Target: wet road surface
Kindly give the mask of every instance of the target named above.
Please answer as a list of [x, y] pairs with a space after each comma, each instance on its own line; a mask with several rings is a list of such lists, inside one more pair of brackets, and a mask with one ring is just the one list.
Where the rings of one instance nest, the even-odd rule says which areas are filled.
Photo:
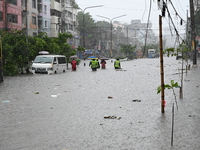
[[[113, 64], [109, 59], [105, 70], [99, 69], [93, 73], [89, 66], [89, 60], [83, 61], [83, 59], [76, 72], [72, 72], [70, 67], [66, 73], [51, 75], [43, 74], [29, 75], [25, 75], [13, 77], [5, 77], [4, 82], [0, 84], [0, 144], [1, 150], [86, 150], [167, 150], [171, 149], [176, 150], [195, 150], [200, 149], [200, 79], [200, 68], [192, 68], [184, 75], [183, 90], [183, 99], [179, 99], [179, 89], [175, 88], [178, 104], [178, 110], [175, 109], [175, 118], [173, 147], [171, 147], [172, 113], [172, 106], [174, 102], [174, 97], [171, 90], [165, 90], [165, 99], [167, 103], [165, 109], [165, 114], [161, 114], [161, 109], [160, 94], [157, 94], [157, 88], [160, 84], [160, 78], [159, 59], [139, 59], [131, 61], [125, 61], [121, 63], [123, 69], [117, 71], [113, 68]], [[175, 60], [175, 57], [171, 58], [165, 57], [164, 64], [165, 74], [165, 84], [169, 84], [170, 80], [174, 80], [180, 84], [180, 72], [181, 67], [180, 60]], [[107, 116], [115, 116], [112, 118], [103, 118]]]

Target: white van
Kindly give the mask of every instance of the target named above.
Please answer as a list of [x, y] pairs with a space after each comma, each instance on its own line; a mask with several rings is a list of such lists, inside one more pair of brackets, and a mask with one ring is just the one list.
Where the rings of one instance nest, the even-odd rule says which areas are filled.
[[62, 72], [66, 72], [67, 67], [66, 58], [64, 55], [37, 55], [32, 64], [31, 70], [33, 74], [37, 73], [41, 73], [54, 74]]

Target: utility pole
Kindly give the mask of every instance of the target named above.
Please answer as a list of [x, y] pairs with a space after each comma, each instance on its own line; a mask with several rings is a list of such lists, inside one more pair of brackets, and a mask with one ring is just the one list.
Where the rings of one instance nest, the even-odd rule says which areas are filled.
[[3, 58], [2, 53], [2, 41], [0, 36], [0, 82], [3, 82], [3, 61], [2, 56]]
[[164, 65], [163, 54], [163, 49], [162, 34], [162, 17], [160, 14], [159, 19], [159, 32], [160, 48], [160, 67], [161, 83], [161, 113], [164, 113], [165, 112], [164, 107], [165, 107], [165, 103], [164, 88], [164, 70], [163, 63]]
[[113, 30], [112, 23], [113, 20], [121, 17], [126, 16], [126, 14], [124, 15], [118, 16], [111, 19], [103, 16], [98, 15], [96, 16], [101, 17], [109, 20], [110, 22], [111, 31], [110, 36], [110, 43], [111, 41], [110, 46], [110, 57], [112, 58], [113, 57], [112, 48], [113, 47], [112, 44], [113, 38], [112, 34]]
[[196, 38], [195, 40], [196, 36], [195, 30], [195, 26], [194, 22], [195, 24], [194, 15], [194, 7], [193, 0], [190, 0], [190, 16], [191, 30], [191, 40], [192, 44], [191, 42], [192, 46], [192, 49], [194, 53], [193, 58], [193, 65], [196, 65], [197, 63], [197, 55], [196, 52], [197, 54], [196, 47]]
[[3, 0], [2, 3], [3, 1], [3, 19], [4, 25], [4, 29], [8, 30], [8, 26], [7, 17], [7, 0]]

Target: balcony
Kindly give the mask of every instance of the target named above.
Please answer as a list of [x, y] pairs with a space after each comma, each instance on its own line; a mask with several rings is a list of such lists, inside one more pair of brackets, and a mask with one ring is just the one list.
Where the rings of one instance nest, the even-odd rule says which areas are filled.
[[38, 4], [42, 4], [42, 0], [38, 0]]

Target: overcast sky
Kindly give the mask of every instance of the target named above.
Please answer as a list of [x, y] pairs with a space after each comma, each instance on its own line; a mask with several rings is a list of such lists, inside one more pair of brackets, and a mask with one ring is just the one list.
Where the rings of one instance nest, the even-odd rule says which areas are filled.
[[[76, 2], [82, 10], [85, 10], [85, 13], [89, 12], [92, 17], [95, 21], [100, 21], [104, 20], [109, 22], [109, 20], [122, 15], [126, 14], [126, 16], [115, 19], [112, 21], [120, 21], [125, 23], [130, 24], [132, 19], [133, 20], [140, 19], [142, 23], [147, 23], [149, 13], [150, 5], [150, 0], [76, 0]], [[177, 12], [180, 16], [182, 19], [186, 21], [187, 11], [188, 9], [188, 14], [190, 17], [189, 12], [189, 0], [171, 0]], [[158, 29], [159, 25], [159, 15], [161, 15], [161, 10], [158, 9], [158, 6], [157, 1], [159, 0], [152, 0], [152, 4], [150, 17], [150, 21], [151, 21], [153, 25], [153, 29]], [[172, 9], [172, 5], [167, 5], [170, 10], [170, 14], [173, 19], [174, 23], [177, 27], [178, 30], [184, 28], [180, 26], [180, 19], [177, 19], [175, 11]], [[162, 18], [163, 22], [163, 28], [168, 26], [167, 19], [169, 17]], [[86, 8], [92, 6], [96, 6], [99, 5], [103, 5], [103, 7], [90, 8], [86, 9], [85, 8]], [[98, 15], [103, 16], [109, 18], [110, 19], [105, 19], [97, 16]], [[183, 25], [184, 27], [184, 23], [183, 21]]]

